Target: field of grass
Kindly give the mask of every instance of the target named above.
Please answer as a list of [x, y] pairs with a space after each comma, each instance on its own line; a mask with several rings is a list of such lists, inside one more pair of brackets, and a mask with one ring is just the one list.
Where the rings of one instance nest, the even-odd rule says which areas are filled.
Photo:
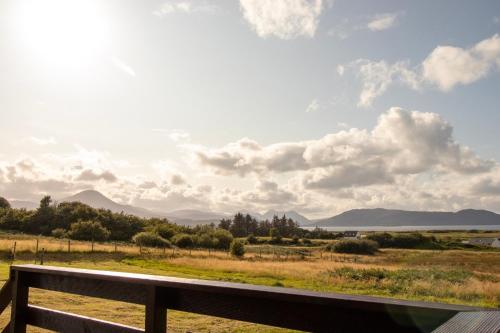
[[[143, 250], [142, 255], [137, 247], [119, 244], [116, 252], [113, 244], [96, 245], [92, 254], [89, 243], [72, 241], [71, 254], [67, 254], [67, 242], [48, 238], [39, 238], [39, 249], [45, 247], [44, 261], [46, 265], [66, 266], [216, 280], [307, 289], [328, 292], [336, 292], [462, 304], [500, 308], [500, 251], [481, 251], [449, 250], [445, 251], [384, 249], [374, 256], [344, 255], [327, 253], [318, 248], [280, 248], [252, 246], [244, 259], [234, 259], [224, 252], [209, 252], [205, 250], [165, 250]], [[33, 290], [30, 296], [30, 303], [136, 326], [143, 327], [144, 309], [140, 306], [117, 302], [37, 290]], [[210, 317], [173, 311], [169, 311], [168, 320], [169, 332], [283, 332], [279, 329]], [[15, 264], [35, 262], [36, 238], [23, 235], [2, 235], [0, 242], [0, 279], [7, 280], [10, 251], [16, 241], [16, 253]], [[5, 313], [0, 317], [1, 326], [6, 323], [9, 314]], [[42, 330], [30, 330], [37, 333]]]

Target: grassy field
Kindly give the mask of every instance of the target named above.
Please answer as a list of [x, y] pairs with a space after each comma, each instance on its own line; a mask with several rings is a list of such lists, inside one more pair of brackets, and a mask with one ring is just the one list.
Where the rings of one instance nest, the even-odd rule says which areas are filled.
[[[89, 252], [91, 247], [87, 242], [71, 242], [71, 253], [67, 254], [67, 241], [39, 237], [39, 250], [45, 248], [44, 261], [46, 265], [64, 266], [132, 272], [287, 287], [324, 291], [443, 302], [500, 308], [500, 251], [479, 251], [451, 250], [443, 251], [386, 249], [373, 256], [360, 256], [332, 254], [322, 251], [320, 247], [307, 247], [280, 248], [253, 246], [248, 248], [249, 252], [243, 259], [234, 259], [224, 252], [209, 252], [205, 250], [180, 251], [144, 250], [140, 253], [137, 247], [119, 244], [116, 253], [114, 244], [96, 244], [93, 253]], [[136, 326], [143, 327], [144, 310], [141, 306], [45, 291], [35, 290], [30, 295], [30, 303]], [[285, 331], [274, 328], [173, 311], [169, 311], [168, 324], [170, 332], [280, 332]], [[2, 235], [0, 242], [0, 279], [7, 280], [11, 249], [16, 241], [16, 264], [35, 262], [36, 237], [21, 235]], [[0, 318], [0, 324], [4, 325], [9, 317], [5, 312]], [[35, 333], [41, 330], [31, 329]]]

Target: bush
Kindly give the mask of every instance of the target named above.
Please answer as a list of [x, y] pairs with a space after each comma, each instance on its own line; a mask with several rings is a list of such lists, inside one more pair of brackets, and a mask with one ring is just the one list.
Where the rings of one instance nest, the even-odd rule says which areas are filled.
[[250, 234], [247, 238], [247, 242], [250, 244], [256, 244], [258, 243], [258, 239], [253, 235], [255, 234]]
[[171, 247], [171, 243], [170, 242], [159, 235], [155, 233], [149, 232], [141, 232], [137, 234], [133, 237], [134, 244], [135, 243], [140, 246], [153, 247], [162, 248], [166, 248]]
[[218, 242], [217, 239], [213, 238], [212, 235], [211, 235], [207, 233], [202, 233], [202, 234], [196, 236], [196, 242], [197, 246], [204, 248], [213, 248], [217, 247]]
[[363, 254], [374, 254], [378, 249], [378, 245], [375, 241], [369, 240], [343, 240], [334, 244], [331, 248], [334, 252], [340, 253]]
[[216, 243], [216, 247], [227, 250], [228, 249], [229, 249], [231, 244], [233, 240], [233, 236], [229, 231], [222, 229], [216, 229], [213, 235], [217, 242]]
[[435, 237], [427, 237], [419, 233], [401, 234], [392, 235], [388, 233], [376, 233], [367, 236], [367, 239], [374, 241], [378, 243], [380, 247], [385, 248], [397, 248], [416, 249], [420, 249], [439, 248], [440, 246], [436, 241]]
[[57, 228], [52, 230], [51, 235], [56, 238], [63, 238], [67, 237], [67, 233], [65, 229], [61, 228]]
[[172, 242], [177, 246], [181, 248], [188, 248], [193, 247], [194, 243], [192, 236], [184, 233], [179, 233], [172, 237]]
[[82, 221], [71, 224], [69, 234], [68, 232], [70, 238], [78, 240], [84, 240], [101, 241], [105, 240], [109, 237], [110, 233], [107, 229], [102, 226], [100, 222], [88, 221]]
[[160, 225], [156, 225], [153, 229], [153, 233], [154, 232], [160, 236], [165, 239], [170, 239], [176, 234], [176, 230], [172, 226], [164, 224], [158, 224]]
[[312, 241], [310, 239], [304, 238], [303, 240], [302, 238], [302, 243], [307, 246], [312, 245]]
[[236, 257], [243, 257], [245, 253], [245, 249], [244, 244], [241, 240], [233, 240], [230, 246], [230, 254]]

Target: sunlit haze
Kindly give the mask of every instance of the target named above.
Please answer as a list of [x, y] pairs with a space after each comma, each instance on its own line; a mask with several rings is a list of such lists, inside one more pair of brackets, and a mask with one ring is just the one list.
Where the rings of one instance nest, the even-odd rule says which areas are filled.
[[500, 1], [329, 1], [315, 0], [241, 1], [27, 0], [5, 0], [0, 2], [0, 195], [10, 200], [37, 201], [47, 193], [57, 200], [87, 189], [95, 189], [117, 202], [165, 212], [186, 208], [224, 213], [294, 210], [310, 218], [326, 217], [354, 208], [389, 208], [448, 211], [475, 208], [500, 212]]

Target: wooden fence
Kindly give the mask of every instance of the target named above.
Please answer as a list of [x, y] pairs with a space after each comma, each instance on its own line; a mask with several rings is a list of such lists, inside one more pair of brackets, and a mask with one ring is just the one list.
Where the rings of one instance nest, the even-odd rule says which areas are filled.
[[[11, 321], [2, 332], [26, 332], [26, 324], [59, 332], [113, 332], [133, 333], [140, 332], [155, 333], [166, 332], [167, 309], [177, 310], [291, 329], [313, 332], [433, 332], [497, 332], [500, 327], [500, 312], [480, 308], [425, 302], [418, 302], [374, 297], [315, 292], [284, 288], [268, 287], [231, 283], [116, 272], [29, 265], [11, 266], [10, 277], [0, 292], [0, 313], [12, 302]], [[29, 304], [29, 291], [31, 287], [42, 289], [145, 305], [145, 330]], [[478, 324], [471, 330], [456, 330], [457, 327], [468, 328], [471, 323]], [[446, 325], [451, 325], [453, 330], [449, 331]]]

